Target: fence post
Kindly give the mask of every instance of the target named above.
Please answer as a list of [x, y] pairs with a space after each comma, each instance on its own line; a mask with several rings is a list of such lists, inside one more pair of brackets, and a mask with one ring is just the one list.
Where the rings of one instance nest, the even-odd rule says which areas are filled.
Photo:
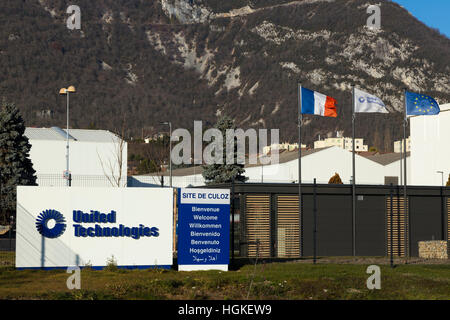
[[13, 216], [10, 216], [10, 220], [9, 237], [9, 250], [11, 253], [12, 249], [12, 229], [14, 224], [13, 220]]
[[393, 185], [391, 182], [390, 187], [390, 265], [392, 269], [393, 267]]
[[443, 192], [444, 190], [444, 186], [441, 186], [440, 190], [441, 206], [441, 216], [442, 234], [442, 240], [448, 240], [445, 233], [446, 233], [446, 227], [445, 208], [445, 200]]
[[235, 250], [234, 246], [235, 238], [235, 210], [234, 206], [235, 188], [235, 177], [232, 178], [231, 195], [231, 203], [230, 201], [231, 209], [231, 229], [231, 255], [232, 260], [231, 262], [232, 266], [234, 266], [235, 258]]
[[316, 264], [317, 254], [316, 255], [317, 243], [317, 206], [316, 199], [317, 201], [316, 188], [316, 178], [314, 178], [313, 197], [313, 214], [314, 218], [313, 235], [313, 263]]

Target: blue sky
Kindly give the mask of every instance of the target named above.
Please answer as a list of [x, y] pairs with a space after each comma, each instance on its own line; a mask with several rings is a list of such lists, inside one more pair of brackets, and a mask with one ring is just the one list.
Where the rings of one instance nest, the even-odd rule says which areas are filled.
[[419, 20], [429, 26], [437, 29], [443, 34], [450, 38], [450, 20], [449, 16], [450, 12], [450, 0], [392, 0], [401, 5], [415, 16]]

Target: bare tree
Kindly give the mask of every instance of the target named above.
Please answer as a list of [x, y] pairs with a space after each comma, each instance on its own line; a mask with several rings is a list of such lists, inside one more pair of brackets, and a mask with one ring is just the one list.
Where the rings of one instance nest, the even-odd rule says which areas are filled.
[[157, 180], [159, 184], [163, 185], [164, 180], [164, 173], [166, 170], [166, 164], [168, 163], [169, 159], [168, 160], [169, 155], [168, 148], [164, 142], [164, 140], [160, 141], [152, 142], [146, 145], [143, 151], [145, 159], [147, 159], [153, 163], [154, 165], [148, 169], [148, 173], [152, 174], [153, 173]]
[[124, 149], [126, 144], [126, 140], [124, 139], [125, 133], [125, 126], [123, 121], [122, 127], [119, 133], [112, 138], [113, 148], [111, 151], [113, 155], [112, 157], [106, 160], [102, 159], [97, 149], [97, 154], [104, 174], [110, 184], [114, 187], [125, 187], [128, 182], [123, 183], [123, 179], [126, 179], [127, 177], [123, 177], [124, 153]]

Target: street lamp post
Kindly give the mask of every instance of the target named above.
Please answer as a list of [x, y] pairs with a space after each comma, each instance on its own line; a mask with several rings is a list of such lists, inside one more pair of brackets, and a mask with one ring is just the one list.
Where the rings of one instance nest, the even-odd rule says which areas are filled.
[[438, 171], [435, 173], [440, 173], [441, 175], [441, 179], [442, 183], [441, 184], [443, 188], [444, 184], [444, 172], [442, 171]]
[[262, 162], [261, 167], [261, 182], [262, 184], [264, 180], [263, 176], [264, 178], [264, 173], [263, 169], [264, 165]]
[[172, 126], [171, 122], [165, 121], [167, 122], [161, 122], [161, 124], [170, 126], [169, 127], [169, 163], [170, 181], [170, 186], [172, 189], [172, 163], [171, 158], [172, 146], [172, 142], [171, 138], [172, 134]]
[[67, 88], [61, 88], [59, 92], [62, 95], [66, 95], [67, 97], [66, 103], [67, 107], [67, 111], [66, 126], [67, 126], [66, 133], [66, 172], [67, 178], [66, 176], [67, 182], [67, 186], [71, 186], [71, 175], [69, 172], [69, 94], [74, 92], [75, 94], [76, 90], [74, 86], [70, 86]]
[[264, 154], [260, 157], [261, 161], [260, 159], [261, 167], [261, 183], [265, 182], [264, 181], [264, 162], [266, 158], [267, 157]]

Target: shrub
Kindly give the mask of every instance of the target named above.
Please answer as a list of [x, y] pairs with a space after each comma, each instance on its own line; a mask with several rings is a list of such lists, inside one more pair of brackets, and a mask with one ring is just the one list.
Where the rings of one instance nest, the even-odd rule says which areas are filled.
[[117, 271], [118, 269], [117, 264], [117, 260], [116, 262], [115, 258], [113, 254], [111, 257], [107, 259], [106, 268], [105, 266], [104, 270], [109, 271]]
[[338, 173], [335, 173], [335, 175], [331, 177], [328, 183], [331, 184], [343, 184], [343, 183]]
[[86, 262], [84, 266], [84, 269], [87, 270], [92, 270], [92, 264], [90, 260]]

